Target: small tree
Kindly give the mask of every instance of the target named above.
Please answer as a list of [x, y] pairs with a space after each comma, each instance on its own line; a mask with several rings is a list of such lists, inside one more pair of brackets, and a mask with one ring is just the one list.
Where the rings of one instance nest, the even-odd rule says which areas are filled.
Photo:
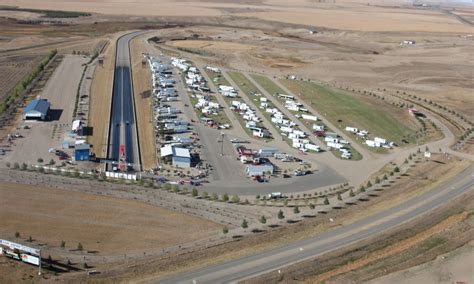
[[279, 220], [280, 218], [280, 220], [285, 218], [284, 214], [282, 210], [279, 210], [278, 215], [277, 216]]
[[55, 164], [55, 160], [54, 159], [50, 159], [49, 164], [50, 165], [54, 165]]
[[41, 158], [38, 158], [37, 161], [38, 163], [42, 163], [45, 161]]
[[342, 201], [342, 197], [341, 193], [338, 193], [337, 195], [337, 199], [340, 201]]
[[329, 200], [327, 196], [325, 196], [324, 203], [324, 205], [329, 205], [330, 204]]
[[62, 242], [61, 240], [60, 246], [61, 248], [65, 248], [65, 244], [66, 244], [64, 240]]
[[218, 196], [217, 193], [212, 193], [211, 199], [215, 201], [216, 200], [218, 200]]
[[372, 186], [372, 184], [370, 180], [367, 182], [366, 188], [367, 187], [368, 188]]
[[174, 185], [172, 186], [173, 192], [178, 193], [180, 190], [178, 185]]
[[199, 194], [197, 189], [195, 188], [193, 188], [192, 191], [192, 195], [193, 197], [197, 197], [198, 195]]
[[267, 220], [265, 216], [262, 215], [260, 219], [260, 223], [265, 224], [266, 224]]
[[28, 167], [26, 163], [22, 163], [21, 166], [21, 168], [19, 169], [23, 170], [27, 170]]
[[238, 195], [237, 194], [233, 196], [232, 197], [231, 202], [234, 203], [239, 203], [240, 201], [240, 199]]
[[293, 210], [293, 211], [295, 214], [299, 214], [300, 212], [299, 207], [297, 206], [295, 206]]
[[229, 197], [227, 193], [225, 193], [222, 197], [222, 201], [226, 202], [229, 201]]
[[354, 191], [351, 189], [349, 193], [350, 198], [351, 197], [354, 197], [355, 195]]
[[245, 229], [248, 228], [248, 223], [246, 219], [244, 219], [241, 225], [241, 227]]
[[17, 232], [15, 232], [15, 238], [20, 238], [20, 234], [17, 230]]
[[313, 210], [314, 208], [315, 210], [315, 205], [312, 203], [310, 203], [309, 206], [309, 208]]
[[11, 163], [10, 162], [6, 162], [6, 165], [9, 169], [11, 167]]
[[77, 248], [78, 251], [82, 251], [83, 249], [83, 245], [80, 243], [78, 243]]
[[28, 238], [28, 242], [32, 242], [33, 241], [32, 236], [29, 236]]
[[222, 230], [223, 232], [223, 234], [227, 234], [229, 231], [228, 227], [226, 226], [224, 226]]
[[377, 184], [381, 183], [380, 182], [380, 178], [378, 177], [376, 177], [375, 182]]
[[204, 197], [202, 198], [208, 199], [209, 197], [209, 196], [208, 192], [204, 191], [202, 195]]
[[395, 174], [396, 173], [399, 173], [400, 171], [399, 167], [397, 165], [394, 169]]
[[286, 199], [283, 201], [283, 204], [286, 208], [288, 205], [288, 199]]

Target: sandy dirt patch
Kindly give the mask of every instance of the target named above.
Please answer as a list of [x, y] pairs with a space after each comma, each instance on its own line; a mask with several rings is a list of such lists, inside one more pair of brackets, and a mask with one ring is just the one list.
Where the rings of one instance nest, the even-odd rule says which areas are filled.
[[142, 65], [143, 53], [147, 52], [146, 47], [143, 46], [143, 37], [139, 37], [132, 40], [130, 45], [134, 95], [136, 110], [138, 134], [139, 138], [140, 153], [143, 169], [146, 170], [156, 167], [157, 158], [156, 153], [155, 137], [152, 105], [151, 84], [151, 73], [148, 65]]
[[88, 142], [92, 145], [94, 153], [99, 157], [106, 157], [108, 130], [110, 115], [112, 94], [114, 69], [115, 65], [115, 39], [112, 39], [102, 55], [103, 57], [103, 65], [98, 65], [95, 70], [92, 80], [89, 107], [89, 126], [93, 127], [93, 135], [88, 138]]
[[0, 188], [0, 217], [3, 221], [0, 230], [0, 235], [8, 239], [13, 239], [16, 231], [26, 238], [30, 235], [40, 243], [45, 243], [53, 247], [58, 247], [62, 239], [66, 242], [66, 248], [75, 249], [78, 242], [82, 243], [85, 249], [92, 251], [97, 251], [99, 255], [113, 255], [149, 249], [159, 249], [205, 237], [221, 227], [212, 222], [157, 207], [137, 201], [73, 192], [67, 192], [57, 189], [9, 183], [1, 183]]
[[216, 41], [206, 40], [178, 40], [174, 41], [170, 41], [166, 44], [176, 47], [193, 48], [207, 49], [214, 50], [212, 49], [227, 50], [249, 50], [255, 48], [256, 46], [249, 45], [231, 42]]

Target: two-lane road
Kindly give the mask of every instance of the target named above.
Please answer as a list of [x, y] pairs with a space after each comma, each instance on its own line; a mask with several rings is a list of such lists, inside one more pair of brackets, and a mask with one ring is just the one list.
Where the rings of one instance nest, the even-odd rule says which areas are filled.
[[109, 129], [109, 136], [108, 159], [118, 161], [120, 157], [120, 145], [125, 145], [125, 157], [127, 163], [135, 164], [135, 170], [140, 170], [140, 156], [139, 149], [137, 128], [135, 116], [135, 110], [133, 88], [133, 81], [131, 75], [131, 68], [129, 43], [132, 38], [143, 32], [141, 30], [123, 35], [117, 41], [114, 79], [112, 99], [111, 114]]
[[351, 224], [342, 226], [306, 239], [253, 255], [203, 268], [198, 270], [177, 275], [157, 282], [159, 283], [230, 283], [249, 278], [315, 257], [346, 246], [381, 233], [422, 215], [440, 206], [449, 202], [474, 188], [473, 176], [474, 170], [474, 164], [460, 174], [449, 181], [406, 202], [370, 216]]

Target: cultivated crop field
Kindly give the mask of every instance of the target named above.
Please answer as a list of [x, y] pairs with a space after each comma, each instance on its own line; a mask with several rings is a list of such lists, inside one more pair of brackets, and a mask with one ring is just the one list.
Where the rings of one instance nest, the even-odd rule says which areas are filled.
[[[311, 82], [283, 79], [281, 81], [289, 90], [298, 95], [317, 110], [323, 116], [344, 131], [346, 126], [350, 126], [368, 130], [371, 136], [376, 136], [385, 138], [395, 142], [399, 145], [402, 145], [402, 138], [413, 143], [415, 131], [394, 116], [403, 116], [404, 109], [398, 109], [387, 106], [375, 105], [375, 104], [348, 94], [342, 91], [333, 89]], [[389, 109], [392, 113], [388, 112]]]
[[0, 100], [3, 100], [12, 90], [32, 69], [38, 65], [40, 61], [44, 58], [45, 54], [36, 54], [32, 55], [10, 56], [0, 57]]

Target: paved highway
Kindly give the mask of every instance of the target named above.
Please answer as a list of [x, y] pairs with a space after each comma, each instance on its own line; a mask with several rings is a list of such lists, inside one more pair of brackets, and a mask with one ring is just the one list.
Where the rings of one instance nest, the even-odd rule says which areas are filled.
[[[137, 129], [135, 121], [135, 109], [133, 95], [133, 83], [131, 75], [129, 41], [143, 31], [138, 31], [126, 34], [119, 38], [117, 42], [114, 81], [112, 100], [111, 116], [109, 130], [109, 138], [108, 159], [117, 161], [119, 158], [120, 145], [125, 145], [126, 162], [138, 165], [140, 164], [140, 156], [138, 147], [138, 138]], [[140, 170], [138, 166], [135, 170]]]
[[156, 283], [230, 283], [249, 278], [268, 272], [275, 271], [280, 268], [332, 251], [383, 232], [428, 212], [458, 197], [474, 188], [473, 176], [474, 166], [470, 167], [451, 180], [406, 202], [358, 221], [317, 235], [313, 237], [260, 253], [193, 271], [174, 276], [170, 278], [162, 280]]

